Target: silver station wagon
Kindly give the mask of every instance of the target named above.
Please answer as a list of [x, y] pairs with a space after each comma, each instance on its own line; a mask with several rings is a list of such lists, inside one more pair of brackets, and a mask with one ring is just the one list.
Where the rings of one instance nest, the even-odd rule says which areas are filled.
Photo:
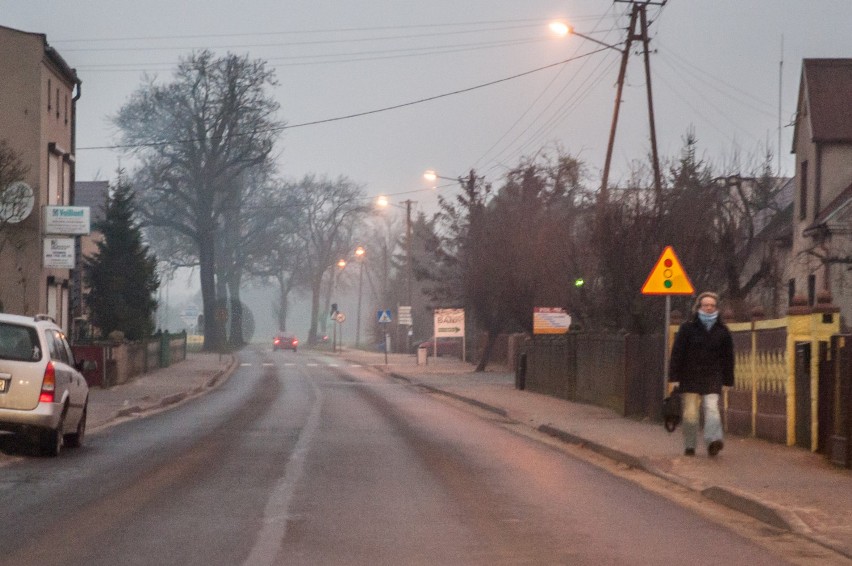
[[[21, 435], [35, 442], [42, 453], [49, 456], [58, 456], [64, 446], [76, 447], [81, 445], [85, 434], [89, 386], [82, 374], [83, 362], [75, 363], [74, 356], [63, 332], [49, 317], [38, 315], [32, 317], [0, 313], [0, 432]], [[87, 366], [95, 362], [86, 362]]]

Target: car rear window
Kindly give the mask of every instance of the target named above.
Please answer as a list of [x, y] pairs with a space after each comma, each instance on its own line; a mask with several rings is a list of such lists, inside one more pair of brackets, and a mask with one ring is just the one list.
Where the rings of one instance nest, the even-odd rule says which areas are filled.
[[0, 323], [0, 359], [20, 361], [36, 361], [40, 360], [42, 355], [36, 329], [32, 327], [6, 323]]

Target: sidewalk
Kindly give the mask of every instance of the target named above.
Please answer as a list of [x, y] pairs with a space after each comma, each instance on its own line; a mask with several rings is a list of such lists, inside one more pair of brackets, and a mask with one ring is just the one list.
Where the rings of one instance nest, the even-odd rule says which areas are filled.
[[[386, 365], [384, 353], [346, 350], [336, 356], [348, 361], [371, 367], [397, 378], [500, 414], [518, 423], [595, 451], [617, 461], [640, 469], [697, 492], [714, 501], [752, 516], [770, 525], [803, 535], [852, 559], [852, 471], [836, 468], [821, 456], [802, 449], [775, 444], [755, 439], [727, 436], [723, 452], [712, 460], [700, 446], [696, 457], [683, 457], [680, 429], [669, 435], [659, 423], [642, 422], [620, 416], [611, 410], [515, 389], [513, 372], [497, 365], [485, 372], [475, 373], [472, 365], [456, 359], [430, 357], [426, 366], [417, 366], [415, 355], [389, 354]], [[163, 408], [205, 391], [228, 378], [237, 364], [233, 356], [208, 353], [190, 353], [186, 360], [110, 389], [93, 388], [90, 393], [89, 429], [94, 430], [122, 418]]]
[[350, 361], [372, 366], [393, 376], [493, 411], [519, 423], [574, 444], [579, 444], [615, 460], [640, 469], [700, 493], [708, 498], [774, 526], [803, 535], [852, 559], [852, 471], [836, 468], [822, 456], [802, 449], [775, 444], [756, 439], [728, 436], [723, 451], [714, 459], [709, 458], [701, 445], [695, 457], [683, 457], [681, 428], [669, 435], [660, 423], [643, 422], [623, 417], [608, 409], [515, 389], [513, 372], [498, 366], [489, 371], [476, 373], [473, 365], [447, 358], [429, 358], [426, 366], [417, 366], [415, 355], [389, 355], [387, 366], [382, 353], [348, 350], [339, 355]]
[[87, 430], [94, 431], [121, 418], [157, 410], [177, 403], [196, 395], [216, 385], [219, 381], [228, 377], [235, 364], [235, 358], [229, 354], [221, 355], [214, 353], [187, 353], [187, 359], [135, 378], [126, 383], [105, 389], [94, 387], [90, 389], [87, 419]]

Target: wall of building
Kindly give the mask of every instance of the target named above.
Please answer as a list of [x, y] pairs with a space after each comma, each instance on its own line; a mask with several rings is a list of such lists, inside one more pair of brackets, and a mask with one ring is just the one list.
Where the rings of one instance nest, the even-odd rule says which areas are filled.
[[33, 211], [28, 218], [18, 224], [6, 224], [1, 235], [0, 261], [5, 266], [0, 275], [0, 297], [5, 311], [26, 314], [46, 313], [52, 316], [67, 330], [69, 326], [68, 307], [70, 269], [47, 269], [43, 267], [44, 206], [50, 204], [70, 205], [74, 173], [73, 136], [76, 77], [50, 49], [44, 35], [31, 33], [0, 27], [0, 75], [4, 78], [0, 85], [0, 130], [10, 146], [29, 169], [24, 181], [33, 188], [35, 199]]

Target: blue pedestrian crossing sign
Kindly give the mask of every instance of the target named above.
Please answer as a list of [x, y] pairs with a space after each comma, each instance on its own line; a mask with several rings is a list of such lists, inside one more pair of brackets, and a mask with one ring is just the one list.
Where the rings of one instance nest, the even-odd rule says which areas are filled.
[[392, 321], [391, 314], [391, 310], [378, 310], [377, 313], [377, 321], [380, 323], [389, 323]]

